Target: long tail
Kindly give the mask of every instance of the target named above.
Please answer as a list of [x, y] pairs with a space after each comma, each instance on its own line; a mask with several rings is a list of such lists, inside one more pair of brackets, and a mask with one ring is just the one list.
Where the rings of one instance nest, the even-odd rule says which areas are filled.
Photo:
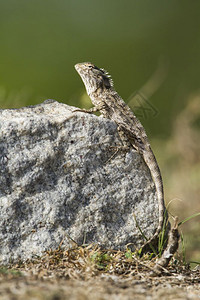
[[143, 158], [150, 171], [152, 178], [153, 181], [155, 185], [158, 202], [159, 216], [158, 226], [156, 231], [154, 235], [151, 239], [144, 243], [145, 244], [141, 247], [143, 252], [145, 248], [146, 249], [149, 244], [153, 244], [155, 240], [158, 240], [158, 237], [163, 227], [165, 210], [164, 199], [164, 195], [163, 184], [160, 170], [155, 157], [152, 150], [149, 145], [148, 150], [143, 150]]

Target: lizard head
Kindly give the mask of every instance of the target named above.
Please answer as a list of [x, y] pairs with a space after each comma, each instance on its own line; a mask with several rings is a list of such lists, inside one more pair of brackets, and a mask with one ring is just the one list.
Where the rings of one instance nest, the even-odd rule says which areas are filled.
[[79, 63], [74, 66], [76, 70], [79, 74], [82, 79], [87, 91], [88, 95], [90, 95], [95, 92], [99, 89], [103, 90], [105, 89], [107, 90], [113, 87], [113, 83], [112, 80], [107, 72], [103, 69], [101, 69], [89, 62], [84, 62], [86, 63]]

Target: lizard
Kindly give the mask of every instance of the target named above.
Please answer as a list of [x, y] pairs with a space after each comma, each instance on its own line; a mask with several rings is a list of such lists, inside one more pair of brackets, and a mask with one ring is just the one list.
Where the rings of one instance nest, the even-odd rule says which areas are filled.
[[155, 186], [157, 196], [159, 213], [157, 230], [152, 237], [141, 246], [141, 253], [151, 245], [158, 241], [158, 238], [163, 226], [165, 212], [163, 183], [161, 173], [156, 159], [149, 142], [145, 129], [129, 107], [114, 89], [113, 81], [107, 71], [101, 68], [100, 68], [89, 62], [85, 62], [83, 63], [79, 63], [74, 66], [80, 76], [85, 86], [87, 93], [91, 100], [94, 106], [90, 110], [83, 109], [77, 110], [91, 113], [99, 111], [104, 117], [110, 119], [116, 123], [119, 134], [123, 142], [129, 147], [133, 147], [143, 158], [143, 159], [150, 171], [151, 176]]

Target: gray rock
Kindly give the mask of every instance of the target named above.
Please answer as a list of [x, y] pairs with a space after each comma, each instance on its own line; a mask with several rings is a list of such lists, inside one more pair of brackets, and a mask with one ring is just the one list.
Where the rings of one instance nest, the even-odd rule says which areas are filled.
[[0, 110], [0, 263], [5, 264], [18, 260], [23, 260], [40, 255], [47, 249], [56, 249], [62, 240], [64, 246], [70, 247], [72, 238], [79, 244], [86, 243], [97, 243], [103, 247], [118, 249], [124, 249], [127, 243], [133, 243], [134, 248], [141, 246], [143, 239], [135, 223], [133, 215], [134, 213], [140, 226], [146, 236], [151, 237], [157, 228], [158, 220], [158, 206], [153, 183], [148, 169], [140, 156], [134, 150], [117, 152], [115, 147], [121, 145], [116, 126], [112, 121], [97, 116], [79, 112], [71, 112], [76, 108], [51, 100], [47, 100], [43, 104], [19, 109], [10, 109]]

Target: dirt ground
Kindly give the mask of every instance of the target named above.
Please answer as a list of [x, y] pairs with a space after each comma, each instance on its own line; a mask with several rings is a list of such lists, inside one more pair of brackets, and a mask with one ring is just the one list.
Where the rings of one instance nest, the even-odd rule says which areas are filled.
[[87, 280], [77, 279], [49, 278], [43, 277], [39, 278], [33, 275], [7, 275], [1, 276], [0, 283], [0, 299], [5, 300], [10, 299], [15, 300], [20, 299], [24, 300], [41, 299], [55, 300], [70, 299], [76, 300], [94, 299], [101, 300], [105, 299], [114, 300], [122, 299], [126, 300], [131, 299], [164, 299], [168, 300], [173, 299], [200, 299], [200, 272], [194, 271], [187, 275], [179, 274], [174, 274], [170, 276], [166, 276], [150, 278], [147, 274], [139, 274], [136, 276], [129, 276], [125, 278], [120, 276], [103, 274], [94, 278], [91, 278]]
[[177, 259], [173, 259], [167, 269], [163, 269], [163, 274], [156, 274], [152, 273], [156, 260], [148, 257], [140, 258], [130, 251], [123, 252], [117, 251], [102, 251], [94, 247], [89, 246], [85, 248], [81, 247], [75, 249], [67, 250], [58, 249], [54, 251], [47, 252], [43, 257], [24, 263], [20, 263], [7, 267], [0, 267], [0, 300], [56, 300], [68, 299], [77, 300], [95, 299], [96, 300], [107, 300], [149, 299], [175, 300], [180, 299], [200, 299], [200, 266], [197, 265], [192, 271], [188, 266], [180, 263]]

